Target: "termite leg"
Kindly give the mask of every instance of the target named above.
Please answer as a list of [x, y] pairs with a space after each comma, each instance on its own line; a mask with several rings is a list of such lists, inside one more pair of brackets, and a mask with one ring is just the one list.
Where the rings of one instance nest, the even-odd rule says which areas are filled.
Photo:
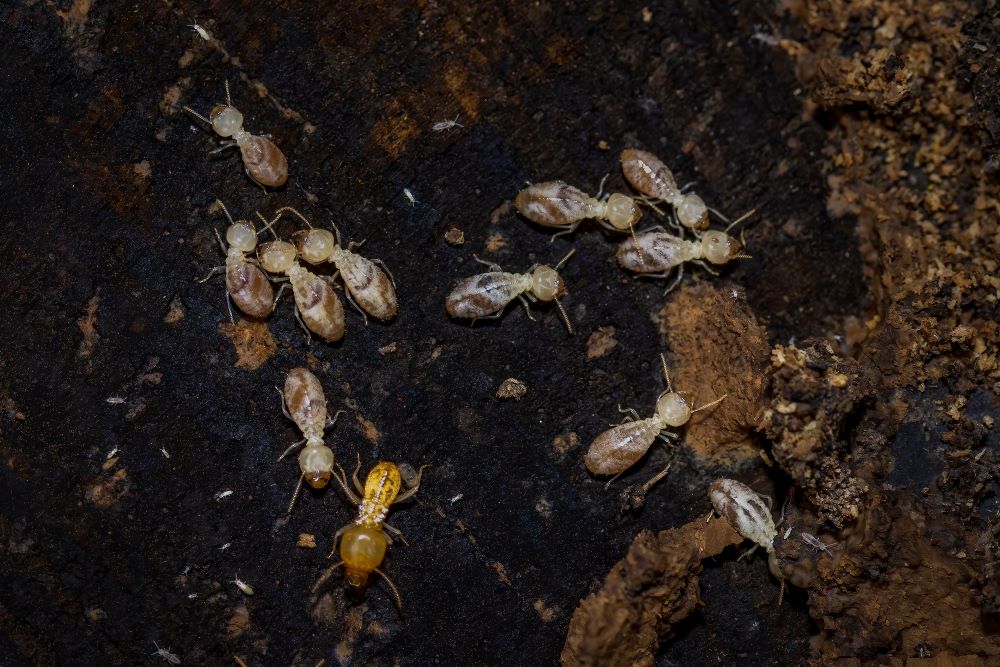
[[600, 200], [602, 195], [605, 183], [608, 178], [610, 174], [605, 174], [600, 183], [598, 192], [595, 198]]
[[328, 429], [334, 426], [339, 417], [346, 410], [340, 409], [334, 414], [332, 418], [329, 418], [324, 426], [324, 428]]
[[276, 391], [278, 391], [280, 398], [280, 405], [284, 416], [290, 420], [292, 420], [292, 418], [286, 407], [284, 396], [282, 390], [276, 386], [275, 387]]
[[488, 261], [480, 259], [477, 255], [473, 254], [474, 260], [488, 267], [494, 271], [499, 272], [504, 272], [501, 266], [493, 262]]
[[291, 453], [300, 446], [306, 442], [306, 438], [296, 442], [289, 446], [279, 457], [277, 461], [279, 462], [284, 459], [287, 455]]
[[707, 271], [714, 276], [718, 276], [719, 274], [718, 272], [707, 265], [704, 261], [700, 260], [695, 260], [695, 263], [699, 264], [703, 268]]
[[396, 497], [392, 504], [396, 504], [407, 500], [417, 493], [418, 489], [419, 489], [422, 476], [423, 470], [432, 466], [429, 464], [425, 464], [419, 467], [416, 480], [413, 486]]
[[746, 551], [742, 553], [740, 557], [737, 559], [738, 561], [753, 554], [759, 546], [755, 544], [753, 547]]
[[227, 267], [223, 266], [217, 266], [212, 268], [210, 272], [203, 278], [195, 280], [199, 283], [203, 283], [206, 282], [218, 273], [226, 271]]
[[[290, 283], [287, 281], [280, 281], [283, 283], [280, 288], [272, 304], [272, 308], [276, 308], [277, 304], [285, 290], [289, 287]], [[272, 280], [276, 280], [273, 277]]]
[[502, 309], [496, 313], [491, 315], [478, 317], [471, 320], [470, 327], [474, 326], [475, 322], [482, 320], [490, 320], [499, 319], [503, 314], [504, 310]]
[[339, 540], [343, 533], [354, 526], [355, 524], [351, 523], [344, 526], [337, 531], [334, 536], [332, 541], [332, 545], [330, 550], [327, 556], [327, 560], [328, 559], [332, 558], [336, 552], [337, 544]]
[[345, 290], [345, 296], [349, 303], [358, 313], [362, 315], [364, 324], [366, 326], [368, 326], [367, 314], [364, 311], [356, 302], [350, 292], [350, 290]]
[[677, 268], [677, 274], [675, 279], [671, 285], [664, 291], [664, 296], [674, 290], [678, 286], [682, 279], [683, 275], [683, 265], [679, 265]]
[[226, 142], [218, 148], [214, 149], [209, 152], [210, 155], [213, 155], [237, 146], [236, 142]]
[[725, 223], [731, 225], [730, 219], [719, 211], [711, 207], [706, 207], [708, 211], [714, 214], [719, 218]]
[[680, 438], [679, 434], [669, 431], [662, 431], [656, 436], [668, 444], [671, 444]]
[[380, 266], [385, 272], [389, 278], [394, 288], [396, 288], [396, 283], [393, 276], [391, 272], [382, 260], [378, 259], [372, 259], [371, 261], [376, 264]]
[[618, 409], [620, 413], [624, 413], [629, 415], [629, 417], [626, 417], [625, 422], [632, 421], [639, 421], [641, 418], [637, 411], [633, 408], [622, 408], [619, 404]]
[[231, 325], [235, 323], [232, 308], [232, 300], [227, 290], [226, 295], [226, 301], [227, 309]]
[[537, 321], [536, 320], [531, 311], [528, 300], [522, 295], [518, 295], [517, 299], [518, 298], [524, 307], [528, 318], [533, 321]]
[[[408, 542], [405, 538], [402, 532], [398, 529], [385, 522], [383, 522], [382, 526], [389, 534], [399, 539], [404, 545], [409, 546]], [[392, 539], [389, 539], [389, 535], [385, 535], [391, 544]]]
[[349, 242], [347, 248], [348, 252], [353, 252], [357, 248], [363, 246], [367, 239], [365, 239], [360, 242], [353, 241]]
[[336, 469], [332, 471], [332, 475], [341, 487], [351, 502], [355, 504], [360, 504], [362, 500], [347, 484], [346, 474], [343, 470], [339, 463], [335, 463]]
[[355, 468], [352, 474], [352, 480], [355, 487], [360, 495], [364, 496], [364, 488], [359, 479], [358, 474], [361, 467], [360, 454], [356, 452], [357, 459], [357, 463]]
[[562, 231], [558, 232], [554, 234], [550, 237], [550, 243], [554, 241], [557, 237], [569, 234], [575, 232], [581, 221], [577, 221], [568, 226]]
[[303, 329], [306, 335], [307, 341], [307, 345], [311, 345], [311, 333], [310, 331], [302, 319], [297, 307], [295, 309], [295, 317], [296, 319]]

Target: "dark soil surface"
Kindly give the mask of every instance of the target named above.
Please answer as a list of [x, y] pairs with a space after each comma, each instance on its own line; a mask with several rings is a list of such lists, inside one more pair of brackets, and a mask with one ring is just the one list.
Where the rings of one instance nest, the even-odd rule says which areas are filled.
[[[762, 553], [739, 560], [733, 547], [685, 570], [701, 603], [648, 637], [650, 661], [660, 665], [858, 663], [951, 658], [913, 664], [975, 664], [1000, 657], [996, 483], [1000, 459], [998, 260], [999, 35], [993, 5], [822, 1], [809, 7], [748, 2], [610, 3], [101, 3], [61, 0], [0, 9], [0, 183], [2, 187], [0, 413], [0, 665], [158, 664], [155, 642], [189, 665], [551, 665], [559, 661], [578, 604], [597, 590], [640, 533], [681, 527], [708, 515], [708, 483], [730, 475], [790, 506], [776, 545], [790, 583], [783, 605]], [[225, 230], [217, 197], [240, 219], [290, 206], [364, 244], [359, 253], [386, 261], [398, 285], [400, 314], [390, 323], [368, 323], [348, 307], [346, 337], [339, 343], [306, 342], [287, 294], [267, 323], [228, 320], [223, 279], [195, 282], [223, 260], [213, 230]], [[590, 224], [559, 238], [517, 216], [510, 203], [525, 182], [562, 179], [589, 192], [624, 189], [617, 153], [634, 145], [657, 153], [711, 205], [731, 215], [759, 207], [744, 229], [750, 259], [731, 262], [717, 278], [695, 267], [675, 293], [625, 274], [614, 262], [617, 237]], [[339, 577], [311, 596], [334, 533], [357, 512], [335, 488], [305, 492], [289, 521], [282, 518], [299, 473], [293, 460], [274, 460], [300, 434], [282, 412], [276, 388], [296, 365], [318, 375], [332, 408], [348, 410], [326, 437], [342, 462], [431, 464], [416, 499], [390, 515], [410, 545], [392, 544], [383, 566], [404, 598], [401, 612], [381, 582], [354, 600]], [[607, 489], [582, 466], [585, 447], [628, 405], [647, 416], [663, 388], [658, 356], [662, 350], [698, 405], [728, 392], [726, 410], [692, 424], [692, 447], [658, 447]], [[565, 305], [577, 332], [569, 337], [554, 308], [538, 307], [534, 323], [514, 303], [502, 319], [469, 325], [448, 319], [442, 301], [456, 279], [482, 271], [473, 254], [516, 271], [560, 260], [571, 247]], [[228, 82], [249, 131], [270, 135], [290, 160], [288, 185], [267, 193], [245, 176], [236, 150], [209, 156], [217, 141], [182, 105], [207, 113]], [[636, 509], [623, 508], [620, 496], [672, 462], [671, 470]], [[838, 542], [836, 556], [807, 551], [784, 525]], [[520, 399], [496, 397], [508, 377], [526, 385]], [[433, 123], [458, 116], [462, 126], [435, 133]]]

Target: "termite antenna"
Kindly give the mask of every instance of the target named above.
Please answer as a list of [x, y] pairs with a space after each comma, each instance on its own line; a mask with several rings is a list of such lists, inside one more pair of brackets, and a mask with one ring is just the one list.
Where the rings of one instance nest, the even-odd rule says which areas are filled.
[[553, 269], [557, 271], [575, 254], [575, 247], [569, 251], [565, 257], [560, 260], [558, 264]]
[[181, 108], [200, 120], [207, 124], [211, 126], [211, 122], [209, 119], [187, 106], [184, 106]]
[[286, 511], [286, 516], [291, 515], [292, 512], [300, 494], [305, 476], [303, 472], [299, 477], [296, 487]]
[[217, 198], [214, 202], [220, 207], [230, 224], [235, 224], [233, 219], [228, 210], [224, 204], [221, 200]]
[[403, 606], [399, 592], [395, 585], [387, 575], [377, 568], [374, 568], [373, 572], [375, 572], [382, 577], [391, 589], [394, 595], [396, 603], [399, 609], [402, 609]]
[[[341, 236], [338, 228], [335, 223], [331, 220], [330, 224], [333, 229], [335, 234], [335, 238], [337, 246], [341, 246]], [[332, 218], [332, 213], [331, 216]]]
[[779, 595], [778, 606], [781, 607], [785, 590], [785, 581], [782, 577], [781, 584]]
[[277, 215], [274, 219], [269, 222], [266, 219], [259, 211], [255, 211], [255, 213], [260, 220], [264, 225], [258, 234], [263, 233], [269, 229], [276, 240], [279, 238], [273, 228], [274, 224], [280, 219], [281, 215]]
[[755, 206], [732, 222], [725, 228], [724, 233], [728, 233], [733, 227], [745, 220], [752, 215], [758, 210]]
[[291, 212], [296, 216], [303, 222], [312, 230], [313, 227], [306, 217], [294, 207], [286, 206], [279, 209], [275, 212], [276, 218], [281, 216], [284, 212]]
[[719, 403], [725, 399], [729, 394], [724, 394], [723, 396], [709, 403], [703, 405], [691, 411], [692, 413], [700, 411], [711, 407]]
[[732, 259], [751, 259], [752, 255], [745, 253], [739, 253], [737, 254], [732, 256]]
[[662, 370], [666, 383], [668, 392], [673, 392], [672, 385], [670, 377], [668, 368], [666, 363], [664, 354], [661, 351], [660, 355]]
[[570, 335], [574, 335], [574, 331], [572, 325], [564, 308], [558, 299], [554, 299], [554, 302]]
[[336, 569], [343, 565], [343, 561], [339, 561], [328, 568], [317, 580], [310, 589], [310, 593], [313, 594], [324, 584], [328, 581]]
[[232, 107], [229, 84], [227, 79], [224, 82], [224, 87], [225, 89], [227, 106]]

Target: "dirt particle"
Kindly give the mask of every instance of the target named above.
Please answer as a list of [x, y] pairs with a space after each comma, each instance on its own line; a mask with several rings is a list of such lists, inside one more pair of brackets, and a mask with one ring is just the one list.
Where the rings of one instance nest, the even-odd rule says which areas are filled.
[[494, 225], [498, 224], [503, 218], [509, 214], [513, 207], [512, 200], [505, 200], [504, 202], [493, 210], [490, 215], [490, 223]]
[[641, 15], [643, 23], [651, 23], [653, 18], [653, 14], [651, 10], [650, 10], [648, 6], [644, 6], [641, 11]]
[[367, 605], [358, 605], [350, 608], [343, 617], [346, 624], [344, 633], [341, 637], [341, 641], [337, 645], [335, 651], [337, 659], [342, 665], [347, 663], [353, 655], [354, 646], [363, 626], [363, 620], [365, 611], [367, 611]]
[[508, 378], [501, 384], [496, 393], [496, 397], [500, 399], [512, 399], [519, 402], [527, 393], [527, 386], [519, 380], [514, 378]]
[[574, 431], [566, 434], [560, 435], [553, 440], [552, 445], [556, 452], [560, 455], [564, 455], [569, 450], [579, 445], [580, 441], [578, 436]]
[[546, 605], [543, 599], [539, 598], [533, 603], [533, 607], [541, 620], [546, 623], [552, 621], [555, 615], [555, 610]]
[[316, 548], [317, 544], [316, 543], [315, 535], [308, 533], [300, 533], [297, 542], [296, 546], [300, 548]]
[[159, 110], [165, 115], [172, 115], [178, 112], [181, 107], [180, 101], [183, 94], [183, 90], [190, 85], [190, 78], [185, 78], [180, 81], [178, 85], [171, 86], [164, 92], [159, 103]]
[[78, 357], [82, 359], [89, 359], [92, 355], [100, 338], [97, 329], [97, 313], [100, 301], [100, 289], [98, 288], [87, 304], [84, 315], [76, 320], [76, 324], [83, 335], [83, 339], [78, 348]]
[[586, 344], [588, 361], [606, 356], [617, 344], [615, 337], [615, 328], [612, 326], [603, 326], [594, 331], [589, 337]]
[[507, 246], [507, 240], [499, 233], [494, 233], [486, 241], [485, 246], [486, 252], [494, 253]]
[[145, 180], [149, 178], [151, 174], [151, 164], [147, 159], [132, 165], [133, 173], [139, 178]]
[[236, 638], [242, 635], [248, 627], [250, 620], [249, 611], [245, 604], [239, 604], [233, 611], [226, 623], [226, 637], [230, 639]]
[[265, 323], [245, 320], [239, 320], [234, 323], [223, 322], [218, 325], [218, 330], [231, 341], [235, 349], [237, 357], [234, 367], [252, 371], [257, 369], [276, 353], [277, 346]]
[[362, 435], [370, 442], [377, 445], [380, 441], [380, 433], [374, 422], [365, 418], [360, 411], [355, 411], [355, 418]]
[[453, 246], [459, 246], [465, 243], [464, 231], [456, 227], [452, 227], [447, 230], [444, 237], [447, 243]]
[[106, 619], [108, 614], [100, 607], [90, 607], [85, 610], [84, 615], [89, 622], [94, 623]]
[[128, 490], [130, 486], [125, 469], [119, 469], [112, 475], [101, 475], [84, 489], [84, 496], [86, 500], [100, 509], [107, 509], [114, 505]]
[[509, 577], [507, 570], [503, 564], [498, 561], [492, 561], [489, 566], [494, 569], [500, 581], [508, 585], [512, 584], [511, 580]]
[[606, 140], [602, 139], [597, 142], [597, 146], [599, 150], [606, 151], [610, 149], [610, 144]]
[[547, 499], [543, 497], [536, 502], [535, 509], [543, 518], [548, 519], [551, 517], [553, 508], [553, 503]]
[[169, 324], [175, 324], [185, 317], [185, 309], [183, 303], [180, 298], [175, 296], [173, 300], [171, 301], [167, 312], [163, 318], [163, 322]]
[[397, 351], [397, 343], [394, 341], [382, 347], [378, 348], [378, 353], [383, 356], [393, 353]]

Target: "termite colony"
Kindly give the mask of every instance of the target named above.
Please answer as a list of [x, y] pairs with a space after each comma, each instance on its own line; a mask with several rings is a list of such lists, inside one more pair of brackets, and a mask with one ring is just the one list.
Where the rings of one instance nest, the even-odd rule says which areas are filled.
[[[246, 219], [234, 220], [226, 206], [218, 199], [215, 204], [229, 222], [224, 239], [214, 230], [226, 259], [225, 265], [213, 268], [201, 283], [217, 273], [225, 272], [227, 307], [233, 322], [232, 304], [249, 319], [263, 320], [272, 315], [284, 291], [291, 287], [295, 316], [311, 341], [312, 334], [329, 343], [345, 337], [345, 311], [336, 289], [342, 289], [348, 302], [359, 312], [367, 326], [369, 316], [382, 322], [394, 319], [399, 310], [394, 279], [381, 260], [364, 258], [354, 251], [361, 243], [343, 244], [337, 226], [330, 222], [331, 231], [313, 225], [300, 211], [288, 205], [277, 209], [269, 218], [256, 211], [260, 229]], [[332, 478], [359, 508], [357, 520], [334, 535], [334, 550], [339, 538], [342, 561], [323, 574], [311, 590], [316, 591], [343, 564], [347, 586], [355, 592], [362, 593], [372, 572], [384, 577], [400, 607], [402, 598], [392, 581], [379, 569], [392, 536], [404, 541], [400, 532], [384, 521], [390, 505], [404, 501], [416, 494], [423, 466], [410, 487], [404, 491], [399, 466], [383, 460], [372, 470], [363, 488], [354, 474], [356, 494], [349, 488], [344, 471], [337, 462], [329, 431], [343, 410], [329, 417], [327, 398], [319, 378], [306, 367], [296, 367], [288, 372], [279, 391], [281, 412], [293, 422], [303, 437], [278, 456], [278, 462], [302, 447], [298, 454], [298, 480], [286, 511], [286, 517], [292, 513], [304, 484], [313, 489], [324, 489]], [[216, 105], [206, 117], [186, 106], [185, 111], [209, 125], [217, 135], [229, 140], [212, 154], [233, 147], [239, 147], [247, 175], [267, 193], [267, 188], [281, 188], [288, 180], [288, 160], [270, 137], [253, 135], [243, 127], [243, 114], [233, 106], [228, 81], [225, 85], [226, 103]], [[278, 225], [289, 215], [299, 226], [280, 239]], [[252, 596], [255, 589], [237, 575], [233, 582], [244, 595]], [[455, 118], [435, 126], [435, 131], [462, 127]], [[173, 655], [163, 648], [156, 653], [170, 662]], [[546, 286], [551, 278], [542, 272], [537, 284]], [[545, 299], [544, 287], [539, 287], [533, 297]], [[274, 238], [261, 242], [258, 235], [267, 232]], [[234, 493], [229, 490], [216, 496], [217, 500]]]

